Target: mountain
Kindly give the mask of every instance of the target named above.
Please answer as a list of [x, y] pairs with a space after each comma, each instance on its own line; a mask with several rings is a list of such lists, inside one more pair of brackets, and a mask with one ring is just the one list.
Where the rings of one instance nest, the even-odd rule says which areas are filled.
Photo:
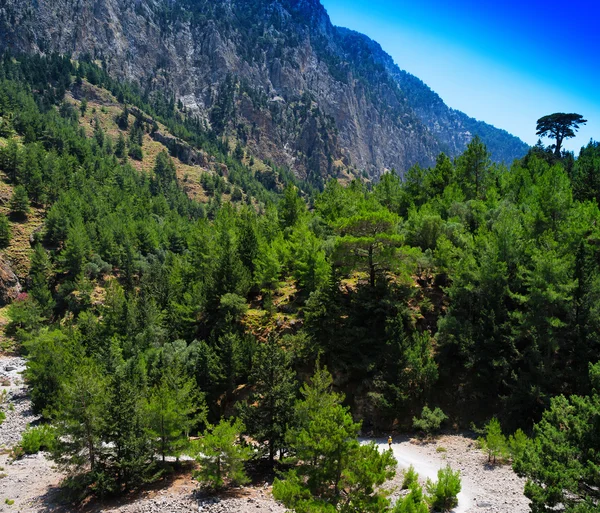
[[401, 70], [378, 44], [363, 35], [333, 25], [319, 0], [104, 0], [5, 0], [0, 8], [0, 48], [20, 52], [60, 53], [96, 60], [114, 77], [139, 83], [146, 94], [174, 95], [183, 113], [201, 118], [206, 126], [249, 148], [251, 153], [289, 167], [300, 177], [319, 182], [326, 177], [362, 171], [373, 177], [392, 167], [402, 172], [415, 163], [430, 166], [441, 151], [453, 157], [461, 153], [474, 135], [479, 135], [489, 147], [495, 160], [509, 162], [524, 155], [528, 146], [511, 135], [447, 107], [437, 94], [415, 77]]

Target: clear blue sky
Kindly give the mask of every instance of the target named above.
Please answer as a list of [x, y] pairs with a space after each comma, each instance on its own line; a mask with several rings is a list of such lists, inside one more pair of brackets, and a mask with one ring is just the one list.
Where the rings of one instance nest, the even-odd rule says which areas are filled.
[[530, 144], [535, 144], [538, 138], [535, 134], [536, 119], [544, 115], [556, 112], [575, 112], [583, 115], [589, 122], [564, 146], [576, 152], [591, 139], [600, 140], [600, 0], [567, 0], [563, 2], [534, 0], [321, 0], [334, 24], [359, 31], [379, 42], [401, 68], [415, 75], [437, 92], [448, 105], [512, 133]]

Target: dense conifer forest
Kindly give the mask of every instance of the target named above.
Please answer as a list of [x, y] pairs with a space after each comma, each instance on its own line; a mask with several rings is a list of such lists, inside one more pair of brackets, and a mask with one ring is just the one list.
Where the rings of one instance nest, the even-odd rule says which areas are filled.
[[[464, 429], [496, 418], [506, 434], [528, 434], [513, 456], [516, 470], [529, 478], [526, 490], [535, 512], [560, 504], [574, 513], [597, 511], [599, 431], [600, 267], [600, 144], [591, 141], [576, 155], [538, 145], [509, 167], [492, 162], [484, 143], [474, 137], [464, 154], [453, 160], [441, 153], [432, 168], [413, 167], [402, 176], [393, 170], [372, 181], [361, 178], [317, 186], [297, 180], [289, 170], [255, 159], [242, 144], [208, 130], [172, 99], [112, 79], [92, 61], [5, 55], [0, 64], [0, 172], [9, 197], [0, 216], [0, 244], [14, 253], [14, 230], [38, 220], [20, 266], [25, 290], [8, 308], [8, 334], [29, 362], [26, 374], [35, 411], [44, 416], [43, 433], [55, 461], [72, 472], [66, 485], [77, 499], [88, 493], [104, 496], [139, 487], [168, 471], [169, 462], [188, 454], [199, 458], [198, 479], [216, 489], [248, 480], [249, 459], [278, 465], [275, 496], [297, 511], [391, 512], [389, 501], [379, 487], [396, 472], [392, 455], [356, 441], [359, 434], [410, 430], [425, 406], [443, 410], [448, 428]], [[193, 195], [176, 148], [202, 152], [208, 162]], [[179, 142], [149, 156], [148, 142], [160, 130]], [[109, 111], [97, 101], [103, 93], [114, 100]], [[409, 499], [421, 505], [423, 492], [415, 486]]]

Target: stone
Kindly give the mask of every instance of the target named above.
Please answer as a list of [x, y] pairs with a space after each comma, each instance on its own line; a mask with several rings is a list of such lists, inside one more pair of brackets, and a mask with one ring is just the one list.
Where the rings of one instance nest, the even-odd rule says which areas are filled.
[[18, 278], [14, 272], [8, 261], [0, 257], [0, 306], [4, 306], [13, 302], [21, 292], [22, 288]]

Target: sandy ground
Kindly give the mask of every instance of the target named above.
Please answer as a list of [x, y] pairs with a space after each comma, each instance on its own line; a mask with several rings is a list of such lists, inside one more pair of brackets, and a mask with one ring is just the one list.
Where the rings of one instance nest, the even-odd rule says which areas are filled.
[[[436, 480], [438, 469], [448, 464], [454, 469], [461, 471], [462, 489], [455, 513], [523, 513], [529, 512], [528, 501], [523, 494], [524, 481], [517, 477], [509, 466], [489, 466], [485, 454], [476, 448], [474, 440], [461, 435], [448, 435], [426, 444], [407, 438], [395, 438], [392, 449], [399, 464], [398, 475], [386, 487], [392, 490], [391, 497], [394, 501], [403, 493], [400, 489], [403, 471], [410, 465], [414, 466], [424, 484], [427, 478]], [[25, 362], [20, 358], [0, 355], [0, 393], [4, 399], [0, 406], [7, 416], [6, 420], [0, 427], [0, 512], [20, 512], [43, 513], [76, 511], [60, 504], [58, 492], [60, 481], [64, 477], [42, 453], [11, 462], [8, 455], [9, 449], [17, 443], [27, 425], [38, 420], [31, 410], [26, 388], [22, 378]], [[91, 513], [106, 511], [117, 513], [175, 513], [180, 512], [223, 513], [284, 513], [288, 511], [273, 499], [269, 485], [236, 489], [218, 497], [210, 497], [201, 490], [187, 471], [149, 490], [110, 502], [94, 503], [78, 510]], [[388, 449], [386, 440], [375, 440], [383, 451]]]

